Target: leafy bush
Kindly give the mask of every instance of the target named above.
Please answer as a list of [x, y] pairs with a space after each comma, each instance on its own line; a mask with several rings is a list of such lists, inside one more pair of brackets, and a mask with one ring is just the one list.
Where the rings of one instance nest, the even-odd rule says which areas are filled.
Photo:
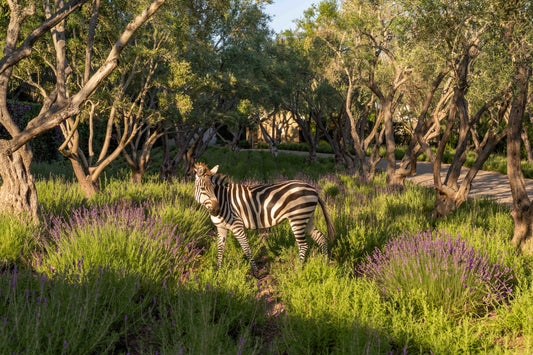
[[177, 226], [163, 223], [161, 217], [148, 215], [146, 206], [137, 206], [127, 201], [118, 204], [87, 208], [83, 207], [76, 210], [70, 218], [54, 217], [50, 218], [50, 241], [44, 244], [45, 253], [37, 268], [40, 271], [49, 273], [60, 272], [72, 277], [82, 277], [104, 266], [117, 273], [139, 275], [156, 283], [167, 278], [182, 279], [198, 259], [200, 250], [196, 248], [197, 240], [193, 240], [187, 235], [179, 231]]
[[427, 232], [408, 235], [394, 239], [385, 245], [382, 251], [376, 248], [366, 261], [357, 267], [357, 273], [373, 279], [382, 290], [383, 295], [386, 299], [394, 293], [404, 293], [408, 295], [413, 295], [421, 291], [426, 302], [434, 308], [443, 308], [446, 313], [458, 315], [467, 314], [482, 314], [508, 298], [513, 292], [513, 276], [512, 269], [499, 263], [491, 263], [484, 253], [468, 245], [466, 241], [458, 237], [453, 238], [440, 232]]

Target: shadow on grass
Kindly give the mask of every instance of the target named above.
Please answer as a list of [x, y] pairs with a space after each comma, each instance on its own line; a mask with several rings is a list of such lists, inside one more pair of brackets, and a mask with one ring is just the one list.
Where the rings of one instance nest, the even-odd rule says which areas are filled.
[[102, 269], [84, 280], [68, 280], [60, 275], [50, 278], [29, 270], [19, 270], [14, 267], [0, 272], [0, 316], [0, 339], [4, 353], [37, 353], [42, 354], [81, 353], [190, 353], [194, 354], [225, 353], [260, 354], [271, 353], [301, 354], [303, 350], [319, 353], [351, 349], [359, 353], [379, 353], [374, 351], [385, 343], [372, 329], [357, 326], [342, 329], [327, 321], [319, 319], [305, 319], [285, 314], [272, 318], [268, 313], [269, 307], [268, 300], [256, 297], [254, 293], [231, 290], [222, 281], [195, 279], [173, 285], [153, 284], [148, 280], [134, 276]]

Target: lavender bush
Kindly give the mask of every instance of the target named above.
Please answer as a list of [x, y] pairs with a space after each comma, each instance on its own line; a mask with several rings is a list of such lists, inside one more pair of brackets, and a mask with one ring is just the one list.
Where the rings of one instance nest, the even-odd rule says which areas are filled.
[[513, 293], [513, 270], [501, 262], [493, 263], [484, 252], [469, 246], [467, 242], [459, 237], [454, 238], [442, 232], [434, 231], [428, 231], [399, 237], [386, 244], [383, 250], [376, 248], [366, 261], [356, 268], [356, 272], [374, 280], [385, 298], [393, 294], [402, 293], [408, 296], [423, 293], [424, 299], [431, 307], [442, 307], [448, 314], [482, 314], [508, 298]]
[[90, 282], [79, 284], [73, 284], [63, 279], [62, 274], [52, 279], [29, 270], [19, 270], [15, 267], [12, 273], [0, 273], [0, 341], [2, 354], [80, 354], [119, 353], [124, 347], [125, 340], [141, 331], [144, 321], [150, 313], [152, 302], [151, 297], [140, 297], [140, 283], [134, 278], [116, 278], [112, 272], [101, 269], [92, 277]]
[[140, 275], [155, 282], [159, 282], [170, 277], [178, 280], [184, 277], [198, 259], [201, 250], [197, 248], [198, 236], [181, 233], [175, 225], [163, 222], [160, 216], [151, 215], [148, 211], [154, 206], [135, 205], [130, 201], [125, 200], [120, 203], [88, 208], [84, 207], [75, 210], [69, 218], [53, 216], [48, 222], [50, 226], [48, 239], [43, 236], [45, 253], [37, 263], [37, 269], [42, 272], [53, 273], [58, 271], [71, 275], [83, 276], [101, 267], [105, 267], [124, 274]]

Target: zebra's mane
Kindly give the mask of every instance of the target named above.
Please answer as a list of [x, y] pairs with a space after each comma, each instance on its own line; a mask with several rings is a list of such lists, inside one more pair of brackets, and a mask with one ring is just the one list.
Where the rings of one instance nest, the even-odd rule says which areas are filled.
[[226, 187], [234, 182], [226, 175], [224, 174], [218, 173], [211, 176], [211, 180], [214, 185]]

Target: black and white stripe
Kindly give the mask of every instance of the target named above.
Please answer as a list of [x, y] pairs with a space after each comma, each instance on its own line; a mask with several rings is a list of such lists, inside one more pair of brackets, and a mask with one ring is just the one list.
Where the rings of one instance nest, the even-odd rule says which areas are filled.
[[288, 219], [299, 248], [299, 256], [303, 261], [308, 247], [305, 236], [310, 235], [313, 240], [318, 243], [324, 254], [328, 254], [327, 243], [324, 235], [314, 227], [314, 214], [317, 204], [320, 203], [327, 223], [328, 234], [331, 241], [334, 236], [334, 229], [324, 202], [319, 196], [315, 188], [305, 182], [295, 180], [276, 183], [250, 186], [230, 183], [224, 175], [217, 174], [218, 166], [209, 170], [205, 164], [200, 163], [195, 166], [195, 199], [209, 210], [211, 214], [211, 219], [217, 228], [218, 236], [218, 255], [217, 266], [221, 266], [228, 230], [232, 231], [250, 261], [253, 273], [257, 277], [257, 269], [245, 233], [244, 229], [262, 229], [274, 226]]

